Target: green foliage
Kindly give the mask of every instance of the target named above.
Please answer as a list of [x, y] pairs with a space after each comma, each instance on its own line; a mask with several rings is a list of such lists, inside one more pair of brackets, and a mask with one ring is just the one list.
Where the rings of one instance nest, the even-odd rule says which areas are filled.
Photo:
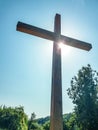
[[39, 122], [37, 123], [43, 125], [44, 124], [49, 121], [50, 121], [50, 117], [48, 116], [44, 118], [40, 118], [35, 121]]
[[76, 122], [76, 114], [74, 113], [67, 113], [69, 114], [64, 114], [63, 117], [63, 130], [78, 130], [78, 128]]
[[[50, 118], [49, 116], [44, 118], [36, 119], [34, 118], [36, 117], [35, 113], [32, 113], [30, 118], [29, 121], [25, 113], [24, 114], [24, 110], [23, 107], [14, 107], [16, 108], [1, 106], [0, 109], [0, 130], [49, 130], [50, 126]], [[79, 130], [77, 129], [72, 129], [72, 127], [75, 121], [74, 120], [75, 114], [73, 113], [68, 113], [70, 114], [65, 114], [63, 117], [63, 130]]]
[[74, 76], [71, 81], [71, 88], [68, 89], [68, 94], [69, 96], [72, 100], [75, 105], [76, 103], [75, 109], [76, 117], [78, 125], [79, 126], [81, 130], [98, 130], [98, 73], [96, 71], [92, 70], [91, 66], [89, 65], [86, 67], [82, 67], [82, 69], [78, 72], [77, 76]]
[[75, 130], [76, 128], [76, 114], [74, 113], [72, 113], [68, 122], [67, 121], [67, 126], [69, 130]]
[[36, 117], [36, 114], [33, 112], [31, 115], [31, 119], [29, 120], [33, 121]]
[[50, 128], [50, 121], [48, 121], [43, 125], [43, 129], [45, 130], [49, 130]]
[[37, 123], [39, 122], [35, 119], [36, 115], [34, 112], [31, 114], [31, 117], [28, 122], [28, 130], [43, 130], [41, 125]]
[[2, 128], [4, 130], [4, 129], [11, 130], [27, 130], [27, 117], [25, 113], [24, 114], [24, 110], [23, 107], [17, 107], [13, 108], [11, 107], [7, 107], [3, 106], [3, 108], [1, 105], [0, 110], [0, 128]]
[[66, 126], [66, 122], [64, 120], [63, 123], [63, 130], [69, 130], [67, 124]]
[[31, 122], [29, 126], [28, 130], [43, 130], [41, 126], [36, 122]]

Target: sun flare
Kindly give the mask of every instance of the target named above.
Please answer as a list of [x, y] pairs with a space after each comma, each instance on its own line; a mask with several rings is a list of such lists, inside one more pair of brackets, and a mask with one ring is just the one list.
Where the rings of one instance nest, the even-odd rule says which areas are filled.
[[61, 42], [61, 43], [58, 44], [58, 47], [61, 48], [61, 51], [63, 55], [68, 55], [71, 51], [71, 47], [66, 45]]

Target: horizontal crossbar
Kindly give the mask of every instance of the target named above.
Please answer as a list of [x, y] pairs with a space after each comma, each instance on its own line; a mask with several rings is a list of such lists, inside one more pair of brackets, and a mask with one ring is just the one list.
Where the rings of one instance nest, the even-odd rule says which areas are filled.
[[[20, 22], [18, 22], [17, 27], [17, 31], [19, 31], [30, 34], [36, 36], [37, 36], [41, 38], [43, 38], [54, 41], [57, 39], [58, 35], [53, 32], [45, 30], [46, 29], [43, 29], [30, 25]], [[67, 45], [81, 49], [89, 51], [92, 47], [93, 46], [89, 43], [88, 43], [78, 40], [68, 37], [61, 35], [59, 37], [59, 41], [62, 42]]]

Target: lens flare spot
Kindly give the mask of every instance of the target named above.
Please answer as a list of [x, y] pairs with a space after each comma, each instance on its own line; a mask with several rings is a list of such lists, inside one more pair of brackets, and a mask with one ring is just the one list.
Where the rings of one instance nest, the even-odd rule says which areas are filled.
[[71, 51], [71, 47], [66, 45], [62, 43], [59, 43], [58, 45], [59, 49], [60, 47], [63, 55], [68, 55]]

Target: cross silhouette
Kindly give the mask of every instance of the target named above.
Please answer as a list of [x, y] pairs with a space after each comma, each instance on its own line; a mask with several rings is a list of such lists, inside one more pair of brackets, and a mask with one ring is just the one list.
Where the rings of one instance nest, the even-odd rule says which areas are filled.
[[63, 126], [62, 111], [62, 81], [61, 64], [61, 50], [58, 46], [59, 42], [63, 42], [63, 44], [67, 45], [81, 49], [89, 51], [92, 47], [93, 46], [89, 43], [88, 43], [78, 40], [65, 36], [61, 35], [61, 16], [58, 14], [56, 14], [54, 24], [54, 32], [53, 32], [43, 29], [30, 25], [20, 22], [18, 22], [17, 26], [17, 30], [22, 32], [26, 33], [43, 38], [50, 40], [52, 40], [54, 42], [53, 45], [53, 53], [52, 70], [52, 79], [51, 96], [51, 106], [50, 123], [50, 130], [63, 130]]

